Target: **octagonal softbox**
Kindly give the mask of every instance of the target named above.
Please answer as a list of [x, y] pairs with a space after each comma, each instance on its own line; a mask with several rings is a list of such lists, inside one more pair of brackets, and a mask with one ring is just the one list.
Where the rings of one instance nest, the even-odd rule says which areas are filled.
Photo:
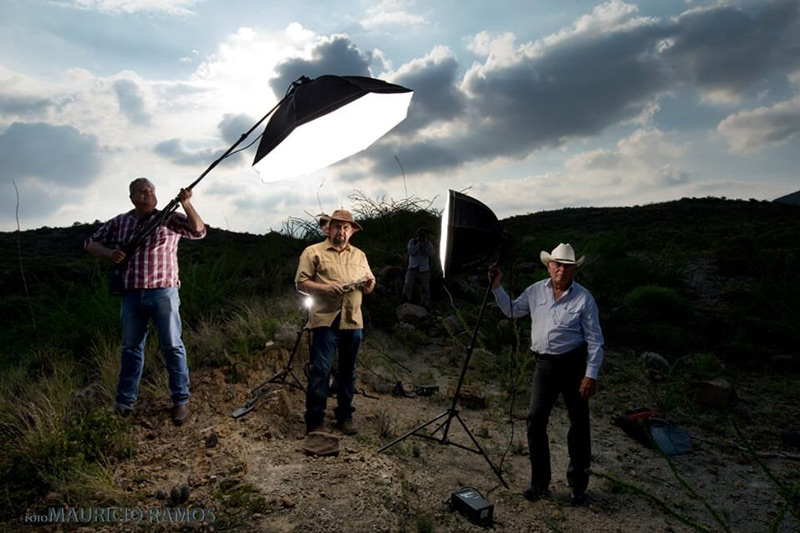
[[442, 219], [440, 253], [444, 277], [457, 273], [485, 259], [500, 247], [504, 230], [494, 213], [483, 203], [462, 193], [450, 189]]

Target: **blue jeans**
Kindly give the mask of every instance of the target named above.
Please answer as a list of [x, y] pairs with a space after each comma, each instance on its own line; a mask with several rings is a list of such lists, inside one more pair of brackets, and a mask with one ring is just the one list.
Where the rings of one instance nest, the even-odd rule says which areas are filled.
[[152, 289], [127, 291], [122, 296], [121, 318], [122, 328], [122, 354], [116, 401], [117, 407], [132, 409], [138, 397], [138, 390], [144, 364], [144, 353], [149, 321], [152, 319], [157, 329], [169, 376], [169, 385], [173, 405], [187, 405], [189, 396], [189, 378], [185, 348], [181, 337], [182, 327], [179, 312], [180, 301], [177, 287]]
[[362, 330], [340, 330], [338, 317], [330, 327], [321, 327], [312, 329], [312, 339], [310, 351], [310, 364], [306, 402], [305, 420], [307, 428], [315, 428], [321, 426], [324, 422], [329, 386], [329, 382], [335, 356], [338, 348], [338, 373], [337, 406], [334, 410], [337, 421], [341, 423], [350, 418], [355, 409], [351, 406], [355, 390], [355, 378], [356, 360], [362, 337]]

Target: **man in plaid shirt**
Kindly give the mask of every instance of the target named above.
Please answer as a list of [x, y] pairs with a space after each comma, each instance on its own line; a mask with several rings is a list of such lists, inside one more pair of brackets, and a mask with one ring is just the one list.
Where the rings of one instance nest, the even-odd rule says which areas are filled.
[[[186, 215], [173, 213], [151, 234], [143, 241], [128, 260], [123, 276], [124, 288], [121, 309], [122, 335], [122, 357], [116, 397], [116, 410], [123, 418], [131, 414], [138, 395], [138, 389], [144, 364], [144, 351], [149, 321], [153, 321], [157, 329], [169, 376], [169, 386], [173, 403], [172, 420], [177, 425], [181, 425], [188, 419], [189, 378], [185, 348], [181, 337], [182, 327], [179, 312], [180, 301], [178, 291], [180, 284], [178, 273], [177, 249], [180, 238], [201, 239], [206, 235], [205, 224], [191, 203], [192, 190], [182, 189], [178, 197]], [[121, 248], [157, 213], [155, 187], [147, 178], [137, 178], [129, 185], [130, 197], [135, 209], [109, 220], [85, 241], [85, 249], [91, 254], [114, 263], [121, 263], [126, 257]]]

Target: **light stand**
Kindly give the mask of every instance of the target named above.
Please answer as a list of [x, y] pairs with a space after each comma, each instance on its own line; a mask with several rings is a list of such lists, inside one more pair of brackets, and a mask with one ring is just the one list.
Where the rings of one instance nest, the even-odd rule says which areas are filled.
[[[306, 320], [305, 318], [298, 332], [294, 346], [289, 359], [283, 369], [270, 378], [254, 390], [264, 386], [269, 383], [278, 383], [285, 384], [291, 387], [296, 388], [305, 392], [305, 389], [297, 376], [294, 374], [292, 365], [300, 342], [303, 334], [307, 330], [305, 326]], [[294, 381], [287, 381], [287, 377], [291, 377]]]
[[[476, 341], [478, 333], [494, 280], [493, 278], [488, 284], [473, 333], [450, 408], [379, 449], [378, 454], [411, 436], [415, 436], [435, 441], [445, 445], [452, 445], [470, 452], [482, 455], [502, 484], [509, 488], [499, 469], [494, 465], [460, 416], [457, 406], [459, 401], [463, 384]], [[446, 274], [452, 268], [453, 250], [453, 243], [465, 237], [464, 230], [469, 233], [495, 236], [494, 243], [499, 245], [502, 231], [496, 218], [486, 206], [464, 195], [451, 190], [445, 209], [442, 222], [442, 251], [443, 270]], [[449, 436], [450, 428], [454, 418], [459, 422], [476, 448], [472, 448], [450, 441]], [[430, 434], [420, 432], [425, 428], [442, 419], [445, 420]], [[471, 260], [486, 256], [486, 252], [476, 253], [473, 249], [470, 253]], [[469, 222], [475, 219], [476, 207], [481, 227], [474, 227]], [[457, 236], [453, 229], [462, 230], [462, 234]], [[441, 437], [434, 437], [436, 433], [441, 431]]]
[[[472, 354], [480, 326], [491, 289], [491, 281], [485, 293], [483, 301], [470, 343], [467, 348], [467, 353], [450, 408], [432, 419], [424, 423], [379, 449], [378, 453], [382, 452], [413, 435], [419, 437], [436, 441], [441, 444], [452, 445], [465, 450], [482, 455], [495, 474], [505, 487], [509, 487], [498, 468], [494, 465], [460, 416], [457, 405], [460, 398], [461, 390]], [[472, 448], [449, 440], [450, 427], [453, 419], [457, 419], [476, 448]], [[421, 433], [422, 429], [446, 417], [446, 418], [431, 434]], [[441, 430], [441, 438], [432, 436]]]
[[[299, 379], [293, 371], [293, 363], [303, 334], [306, 330], [307, 316], [313, 302], [310, 296], [307, 296], [304, 305], [307, 311], [306, 316], [303, 317], [291, 354], [284, 368], [268, 379], [251, 390], [250, 394], [255, 396], [241, 407], [236, 409], [232, 414], [232, 418], [240, 418], [254, 409], [257, 402], [272, 389], [266, 386], [272, 383], [278, 383], [287, 385], [292, 388], [296, 388], [305, 392], [306, 390]], [[290, 376], [294, 381], [287, 381]]]

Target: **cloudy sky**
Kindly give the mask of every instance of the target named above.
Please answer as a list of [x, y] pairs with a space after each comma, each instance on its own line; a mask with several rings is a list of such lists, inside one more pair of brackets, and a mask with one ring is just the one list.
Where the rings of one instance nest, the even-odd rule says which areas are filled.
[[152, 177], [164, 205], [275, 104], [296, 77], [329, 74], [372, 76], [415, 90], [408, 118], [368, 150], [307, 177], [265, 184], [251, 167], [255, 147], [223, 162], [195, 188], [195, 205], [208, 223], [221, 228], [258, 233], [280, 228], [287, 217], [351, 207], [350, 195], [359, 190], [371, 198], [402, 199], [409, 195], [441, 202], [448, 189], [465, 190], [488, 205], [501, 217], [569, 206], [623, 206], [694, 196], [771, 199], [800, 189], [800, 0], [644, 0], [634, 1], [484, 0], [373, 0], [268, 2], [257, 0], [1, 0], [0, 15], [0, 231], [16, 230], [16, 187], [19, 193], [19, 223], [23, 229], [104, 220], [130, 208], [126, 186], [136, 176]]

